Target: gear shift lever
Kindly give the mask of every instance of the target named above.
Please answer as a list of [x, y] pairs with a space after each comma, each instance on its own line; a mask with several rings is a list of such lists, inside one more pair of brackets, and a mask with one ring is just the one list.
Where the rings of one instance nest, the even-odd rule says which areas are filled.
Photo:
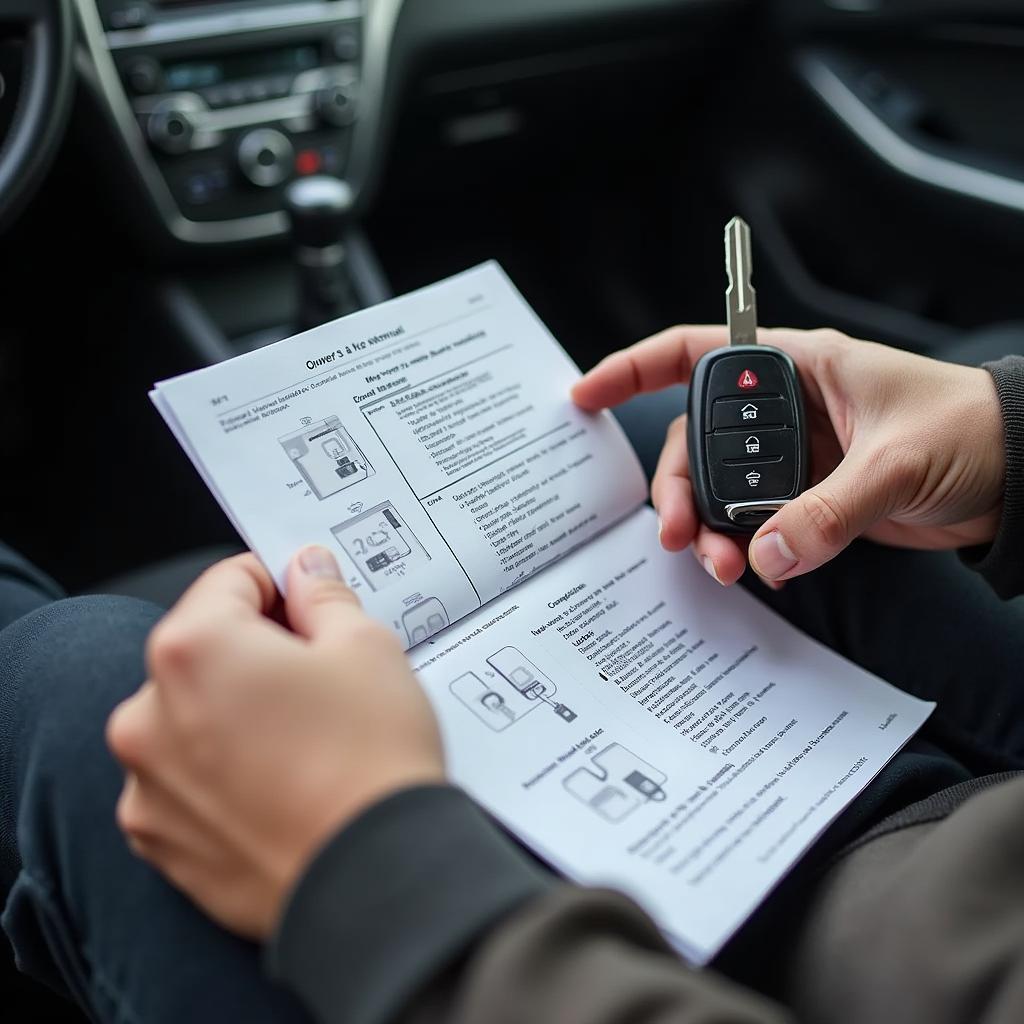
[[319, 175], [299, 178], [289, 184], [284, 192], [285, 206], [290, 222], [299, 277], [299, 330], [307, 330], [358, 308], [347, 266], [343, 238], [353, 203], [353, 191], [346, 182], [329, 176]]

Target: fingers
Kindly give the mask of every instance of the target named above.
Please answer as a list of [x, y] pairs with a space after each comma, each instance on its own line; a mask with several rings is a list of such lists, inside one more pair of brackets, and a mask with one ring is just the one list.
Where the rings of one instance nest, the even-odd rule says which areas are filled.
[[651, 494], [653, 504], [659, 515], [660, 539], [664, 548], [669, 551], [681, 551], [693, 541], [699, 527], [690, 481], [686, 429], [687, 419], [685, 415], [679, 417], [670, 424], [652, 483]]
[[720, 584], [724, 586], [732, 585], [740, 579], [746, 569], [746, 558], [743, 549], [735, 539], [715, 532], [701, 524], [693, 543], [693, 553], [707, 573]]
[[661, 544], [667, 551], [680, 551], [692, 543], [695, 556], [712, 578], [724, 585], [731, 585], [742, 576], [746, 564], [744, 552], [733, 539], [714, 532], [699, 523], [690, 480], [686, 430], [687, 419], [685, 415], [675, 420], [670, 426], [652, 485], [652, 500], [659, 515]]
[[239, 631], [248, 633], [255, 625], [262, 628], [272, 624], [267, 617], [277, 599], [275, 584], [267, 571], [254, 555], [248, 553], [224, 560], [204, 572], [152, 631], [147, 642], [146, 658], [150, 673], [155, 679], [188, 678], [194, 674], [196, 663], [226, 649], [237, 650]]
[[689, 380], [693, 365], [705, 352], [728, 343], [728, 332], [724, 326], [692, 326], [670, 328], [607, 357], [577, 382], [572, 391], [572, 398], [583, 410], [594, 411], [620, 404], [640, 393], [653, 391]]
[[817, 568], [837, 555], [856, 538], [870, 529], [872, 525], [888, 516], [899, 500], [900, 485], [882, 458], [857, 455], [851, 451], [829, 476], [791, 502], [765, 523], [755, 535], [749, 547], [750, 564], [764, 580], [775, 581], [789, 579]]
[[[259, 560], [249, 552], [220, 562], [205, 571], [189, 588], [163, 621], [183, 631], [191, 631], [202, 624], [219, 624], [229, 617], [258, 622], [272, 609], [278, 596], [273, 579]], [[162, 630], [163, 622], [156, 629]]]
[[130, 770], [138, 769], [155, 753], [162, 739], [162, 732], [159, 726], [156, 686], [152, 681], [146, 681], [138, 691], [115, 707], [108, 719], [106, 727], [106, 738], [107, 746], [120, 763]]
[[290, 626], [295, 632], [308, 639], [329, 638], [350, 626], [354, 618], [363, 616], [360, 600], [343, 580], [339, 566], [332, 552], [325, 547], [314, 545], [302, 549], [293, 559], [288, 569], [286, 612]]

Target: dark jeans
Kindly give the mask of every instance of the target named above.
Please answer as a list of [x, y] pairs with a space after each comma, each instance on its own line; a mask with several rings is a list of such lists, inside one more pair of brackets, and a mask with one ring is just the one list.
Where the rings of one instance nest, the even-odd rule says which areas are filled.
[[112, 817], [123, 775], [105, 747], [104, 726], [111, 709], [143, 681], [143, 644], [162, 610], [143, 601], [114, 597], [63, 598], [55, 585], [9, 551], [0, 546], [0, 895], [11, 885], [2, 922], [21, 969], [73, 998], [93, 1020], [120, 1024], [309, 1021], [296, 1000], [264, 979], [257, 948], [220, 930], [146, 864], [131, 855]]
[[[303, 1009], [262, 975], [258, 949], [221, 931], [128, 850], [114, 823], [114, 806], [122, 775], [103, 744], [106, 715], [143, 679], [142, 647], [161, 609], [138, 601], [111, 597], [62, 598], [56, 587], [9, 551], [0, 548], [0, 891], [12, 884], [2, 922], [23, 969], [73, 997], [95, 1020], [141, 1022], [305, 1021]], [[973, 774], [1024, 767], [1024, 607], [1002, 603], [953, 556], [890, 551], [858, 543], [833, 565], [764, 599], [822, 641], [912, 693], [940, 700], [939, 710], [913, 749], [897, 758], [819, 844], [818, 861], [888, 811]], [[768, 928], [778, 939], [779, 917], [768, 908], [758, 915], [720, 962], [729, 972], [743, 977], [743, 949]], [[787, 884], [791, 893], [810, 875], [803, 865]], [[786, 885], [774, 905], [785, 899]]]

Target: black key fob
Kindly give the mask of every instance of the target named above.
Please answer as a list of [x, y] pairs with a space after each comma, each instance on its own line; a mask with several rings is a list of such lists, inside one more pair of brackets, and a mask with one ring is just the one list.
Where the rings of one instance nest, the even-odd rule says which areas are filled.
[[791, 358], [779, 349], [757, 344], [726, 346], [703, 355], [693, 370], [688, 399], [688, 444], [692, 487], [700, 518], [712, 530], [729, 533], [753, 533], [782, 506], [806, 489], [808, 480], [808, 449], [804, 407], [797, 370]]

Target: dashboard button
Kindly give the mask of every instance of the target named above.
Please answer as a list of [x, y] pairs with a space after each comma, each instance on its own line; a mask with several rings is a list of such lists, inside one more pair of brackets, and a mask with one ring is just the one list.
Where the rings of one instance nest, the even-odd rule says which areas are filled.
[[266, 79], [268, 94], [270, 98], [280, 98], [290, 94], [292, 86], [292, 76], [288, 75], [275, 75]]
[[282, 182], [291, 175], [294, 167], [294, 149], [288, 137], [276, 129], [260, 128], [248, 132], [242, 139], [238, 148], [238, 162], [243, 175], [253, 184], [260, 187], [272, 187]]
[[323, 121], [335, 127], [344, 127], [352, 124], [356, 118], [356, 97], [355, 88], [353, 84], [333, 83], [317, 91], [315, 99], [316, 110]]
[[166, 153], [175, 155], [187, 152], [191, 147], [194, 130], [194, 124], [188, 112], [172, 105], [155, 109], [147, 122], [147, 132], [152, 143]]
[[226, 87], [222, 85], [205, 88], [201, 93], [210, 108], [220, 108], [226, 105], [228, 101], [228, 95]]
[[244, 84], [245, 93], [247, 102], [260, 102], [266, 100], [270, 94], [266, 82], [262, 79], [253, 79]]
[[162, 70], [159, 64], [153, 58], [141, 57], [132, 61], [128, 66], [125, 72], [125, 79], [130, 89], [135, 93], [141, 95], [149, 94], [159, 91], [162, 81]]
[[339, 29], [332, 38], [331, 47], [335, 57], [342, 62], [350, 62], [355, 60], [359, 57], [361, 45], [360, 35], [358, 26], [350, 25]]

